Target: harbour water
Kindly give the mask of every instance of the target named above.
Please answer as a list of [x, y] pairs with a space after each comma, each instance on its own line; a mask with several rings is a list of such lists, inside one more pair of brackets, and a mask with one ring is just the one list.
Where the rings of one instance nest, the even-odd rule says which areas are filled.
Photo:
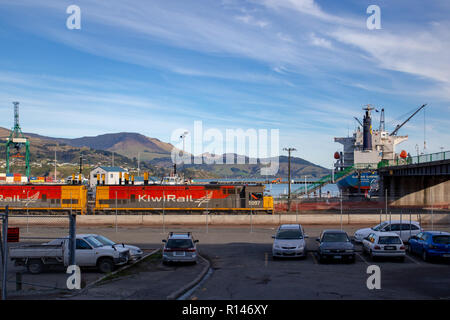
[[[281, 184], [273, 183], [271, 184], [265, 184], [265, 190], [268, 195], [272, 195], [274, 197], [278, 197], [281, 195], [288, 195], [288, 184]], [[336, 184], [329, 184], [322, 187], [322, 196], [325, 196], [329, 192], [331, 196], [335, 196], [339, 195], [339, 190]], [[213, 181], [218, 183], [235, 182], [239, 182], [241, 179], [194, 179], [194, 183], [208, 183]], [[291, 185], [291, 194], [297, 191], [300, 192], [305, 189], [305, 185], [301, 183], [305, 180], [296, 179]], [[261, 181], [261, 179], [245, 179], [245, 182], [257, 181]], [[319, 192], [317, 189], [315, 196], [319, 197]], [[309, 195], [310, 197], [314, 197], [314, 193]], [[307, 181], [311, 181], [308, 178]], [[244, 179], [241, 180], [244, 181]]]

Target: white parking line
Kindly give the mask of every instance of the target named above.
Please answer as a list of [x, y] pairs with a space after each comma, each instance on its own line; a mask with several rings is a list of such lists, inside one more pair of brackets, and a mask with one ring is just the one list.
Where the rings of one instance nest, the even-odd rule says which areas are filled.
[[415, 259], [406, 254], [405, 256], [409, 259], [413, 261], [415, 263], [419, 265], [421, 265], [421, 263], [420, 263]]
[[357, 253], [355, 254], [359, 256], [357, 257], [359, 257], [368, 265], [370, 265], [368, 262], [361, 254]]
[[318, 264], [315, 254], [313, 252], [309, 252], [314, 262], [314, 264], [318, 265], [316, 264]]

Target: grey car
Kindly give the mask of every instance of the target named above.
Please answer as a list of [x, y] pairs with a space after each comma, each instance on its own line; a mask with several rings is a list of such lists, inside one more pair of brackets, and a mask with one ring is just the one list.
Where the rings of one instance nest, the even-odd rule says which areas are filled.
[[319, 242], [318, 255], [320, 262], [331, 261], [340, 261], [345, 260], [353, 263], [355, 260], [355, 251], [354, 246], [351, 241], [346, 232], [341, 230], [325, 230], [321, 233], [320, 238], [315, 239]]
[[198, 243], [198, 240], [194, 240], [190, 232], [184, 233], [176, 233], [170, 232], [167, 239], [162, 240], [165, 244], [163, 250], [163, 263], [176, 262], [186, 262], [197, 263], [198, 256], [197, 251], [196, 243]]
[[284, 224], [279, 227], [276, 235], [272, 236], [274, 240], [272, 248], [272, 253], [273, 259], [282, 258], [306, 258], [307, 254], [306, 242], [305, 239], [308, 238], [300, 224]]

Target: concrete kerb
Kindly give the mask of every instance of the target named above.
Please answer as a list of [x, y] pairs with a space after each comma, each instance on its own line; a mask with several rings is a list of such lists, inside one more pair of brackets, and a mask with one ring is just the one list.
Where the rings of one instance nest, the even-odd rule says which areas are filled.
[[113, 272], [107, 274], [93, 282], [85, 286], [85, 287], [71, 295], [67, 295], [64, 297], [73, 297], [79, 295], [83, 293], [97, 284], [101, 282], [107, 278], [115, 275], [134, 266], [139, 263], [143, 261], [148, 257], [160, 251], [161, 249], [159, 248], [143, 256], [141, 259], [134, 261], [130, 264], [128, 264], [118, 269]]
[[200, 282], [206, 274], [210, 268], [210, 261], [199, 255], [199, 257], [205, 261], [206, 265], [203, 269], [201, 273], [192, 281], [186, 285], [167, 296], [166, 300], [175, 300], [192, 288]]

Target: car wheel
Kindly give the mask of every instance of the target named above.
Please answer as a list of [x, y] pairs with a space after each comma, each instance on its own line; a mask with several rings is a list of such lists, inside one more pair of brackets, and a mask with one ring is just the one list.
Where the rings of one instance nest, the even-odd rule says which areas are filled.
[[33, 259], [28, 262], [27, 267], [28, 271], [33, 274], [38, 274], [42, 272], [44, 267], [44, 266], [41, 260], [39, 259]]
[[100, 272], [103, 273], [109, 273], [113, 271], [114, 269], [114, 263], [112, 259], [110, 258], [100, 258], [98, 262], [97, 261], [97, 266]]

